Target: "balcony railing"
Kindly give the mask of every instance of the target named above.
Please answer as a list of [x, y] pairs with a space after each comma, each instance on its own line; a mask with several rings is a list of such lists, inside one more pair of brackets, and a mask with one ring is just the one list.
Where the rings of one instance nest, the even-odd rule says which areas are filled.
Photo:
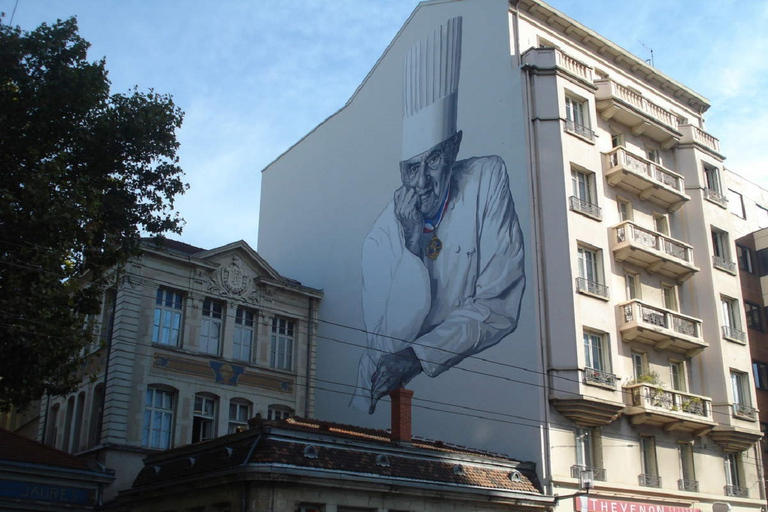
[[590, 83], [593, 81], [592, 68], [570, 56], [559, 49], [541, 47], [539, 48], [532, 48], [526, 51], [523, 57], [525, 65], [541, 69], [551, 69], [555, 67], [559, 68], [580, 78]]
[[612, 167], [622, 165], [638, 174], [640, 174], [657, 183], [673, 189], [684, 194], [684, 181], [683, 177], [659, 165], [644, 158], [634, 154], [621, 147], [616, 147], [609, 155], [609, 162]]
[[631, 393], [632, 405], [637, 407], [674, 412], [699, 417], [710, 420], [712, 416], [711, 399], [675, 390], [667, 390], [650, 384], [640, 383], [624, 387]]
[[700, 350], [708, 346], [702, 335], [702, 320], [673, 311], [650, 305], [635, 299], [618, 305], [620, 318], [620, 331], [625, 341], [635, 340], [656, 345], [658, 349], [662, 350], [670, 346], [680, 351]]
[[746, 344], [746, 333], [732, 326], [724, 325], [722, 328], [722, 333], [723, 337], [732, 340], [737, 341], [743, 344]]
[[604, 284], [579, 277], [580, 278], [576, 278], [576, 288], [578, 292], [592, 295], [608, 299], [609, 297], [609, 288]]
[[751, 420], [753, 421], [757, 419], [757, 410], [749, 405], [738, 403], [733, 403], [732, 408], [733, 416], [738, 418]]
[[720, 152], [720, 145], [718, 139], [697, 127], [693, 125], [688, 124], [686, 125], [680, 125], [679, 129], [683, 136], [680, 141], [682, 143], [686, 143], [693, 142], [701, 145], [718, 153]]
[[679, 282], [683, 282], [699, 270], [693, 263], [693, 249], [690, 245], [660, 233], [648, 229], [642, 228], [630, 221], [625, 221], [613, 227], [614, 235], [613, 253], [617, 261], [630, 263], [648, 269], [649, 272], [656, 273], [675, 279]]
[[555, 54], [557, 66], [562, 68], [592, 83], [592, 69], [588, 66], [558, 49], [555, 49]]
[[584, 472], [590, 472], [592, 475], [592, 479], [596, 481], [606, 481], [606, 470], [603, 468], [599, 468], [582, 465], [572, 465], [571, 468], [571, 478], [581, 478]]
[[[669, 111], [655, 103], [647, 99], [639, 93], [627, 87], [621, 85], [609, 79], [601, 79], [595, 81], [595, 85], [599, 86], [595, 96], [597, 100], [606, 100], [610, 99], [621, 103], [633, 109], [645, 117], [650, 118], [673, 130], [675, 135], [679, 134], [678, 127], [677, 117]], [[635, 125], [639, 124], [635, 118], [628, 118], [634, 122], [630, 125]]]
[[586, 367], [584, 370], [584, 376], [585, 382], [597, 384], [615, 389], [616, 387], [617, 379], [616, 375], [602, 370]]
[[723, 194], [713, 189], [709, 188], [703, 188], [704, 198], [710, 201], [715, 203], [724, 208], [727, 208], [728, 198]]
[[647, 474], [644, 473], [639, 475], [639, 486], [659, 488], [661, 487], [661, 477], [657, 475]]
[[679, 479], [678, 482], [678, 488], [680, 491], [693, 492], [699, 492], [699, 484], [697, 480], [693, 480]]
[[736, 268], [736, 263], [725, 258], [717, 255], [713, 255], [712, 259], [714, 267], [735, 275], [737, 273]]
[[581, 213], [599, 220], [602, 219], [602, 215], [601, 208], [596, 205], [581, 199], [575, 196], [570, 196], [570, 206], [571, 210]]
[[595, 133], [588, 127], [570, 120], [566, 120], [565, 127], [566, 132], [572, 133], [589, 140], [594, 141], [595, 137]]
[[726, 496], [740, 497], [745, 498], [749, 497], [749, 488], [745, 487], [733, 485], [727, 485], [723, 488]]

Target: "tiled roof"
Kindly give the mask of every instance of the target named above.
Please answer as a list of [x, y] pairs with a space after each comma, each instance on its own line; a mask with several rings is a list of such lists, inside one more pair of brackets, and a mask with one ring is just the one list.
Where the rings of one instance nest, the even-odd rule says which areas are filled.
[[276, 466], [298, 470], [320, 470], [342, 474], [351, 479], [372, 477], [430, 484], [492, 489], [540, 495], [541, 489], [532, 463], [520, 463], [504, 456], [451, 445], [437, 441], [417, 440], [412, 443], [392, 443], [386, 431], [356, 427], [301, 418], [293, 418], [277, 422], [260, 420], [252, 423], [250, 430], [222, 437], [208, 442], [189, 445], [147, 458], [143, 469], [136, 479], [133, 489], [201, 478], [223, 471], [236, 471], [238, 466], [271, 466], [274, 473]]
[[188, 244], [180, 241], [163, 238], [144, 238], [143, 241], [151, 246], [164, 249], [175, 252], [191, 255], [206, 251], [205, 249]]
[[87, 462], [68, 453], [55, 449], [33, 440], [19, 436], [4, 429], [0, 429], [0, 461], [7, 461], [20, 463], [44, 465], [76, 470], [91, 470]]

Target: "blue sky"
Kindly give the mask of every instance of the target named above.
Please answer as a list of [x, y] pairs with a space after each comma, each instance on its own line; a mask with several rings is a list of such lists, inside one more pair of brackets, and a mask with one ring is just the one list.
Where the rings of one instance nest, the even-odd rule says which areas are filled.
[[[15, 7], [13, 22], [28, 30], [42, 23], [77, 15], [81, 35], [92, 43], [90, 59], [106, 58], [113, 92], [124, 92], [134, 85], [170, 94], [187, 115], [179, 134], [181, 163], [192, 189], [176, 203], [186, 222], [183, 240], [207, 249], [243, 238], [256, 248], [260, 189], [260, 170], [305, 134], [344, 105], [417, 4], [415, 0], [217, 0], [158, 1], [154, 0], [0, 0], [0, 11], [6, 12], [4, 23], [8, 23]], [[768, 139], [768, 37], [764, 36], [768, 20], [768, 2], [749, 0], [700, 1], [648, 0], [641, 2], [617, 2], [613, 0], [550, 0], [549, 4], [643, 59], [649, 59], [651, 47], [656, 68], [708, 98], [713, 106], [706, 115], [708, 132], [719, 138], [728, 168], [768, 189], [768, 157], [762, 146]]]

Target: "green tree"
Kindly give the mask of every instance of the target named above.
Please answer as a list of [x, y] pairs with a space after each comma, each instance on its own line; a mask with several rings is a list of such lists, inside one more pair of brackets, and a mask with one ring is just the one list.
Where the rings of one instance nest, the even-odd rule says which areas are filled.
[[93, 337], [85, 326], [88, 315], [97, 314], [108, 272], [138, 253], [141, 234], [156, 236], [181, 230], [182, 220], [173, 211], [174, 197], [187, 190], [178, 164], [176, 131], [181, 125], [183, 114], [168, 95], [132, 90], [125, 94], [111, 94], [104, 60], [93, 62], [86, 60], [89, 43], [80, 36], [75, 18], [27, 31], [0, 24], [0, 410], [25, 406], [46, 393], [61, 395], [73, 390], [83, 362], [80, 351]]

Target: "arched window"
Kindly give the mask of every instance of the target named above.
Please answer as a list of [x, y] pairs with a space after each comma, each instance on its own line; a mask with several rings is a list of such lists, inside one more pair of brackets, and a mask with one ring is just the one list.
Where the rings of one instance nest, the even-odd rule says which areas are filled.
[[294, 416], [294, 410], [288, 406], [276, 404], [272, 404], [268, 408], [267, 420], [282, 420]]
[[252, 407], [252, 403], [246, 400], [237, 398], [230, 401], [229, 416], [228, 433], [233, 433], [248, 429], [248, 420], [251, 416]]
[[142, 442], [143, 446], [156, 449], [169, 449], [172, 445], [176, 392], [173, 388], [149, 386], [146, 390], [144, 420]]
[[60, 404], [57, 403], [50, 407], [48, 414], [47, 424], [46, 431], [45, 444], [46, 444], [55, 448], [56, 444], [58, 429], [58, 419], [60, 407]]
[[71, 451], [72, 431], [72, 426], [74, 414], [75, 404], [75, 397], [70, 397], [67, 402], [67, 407], [65, 415], [64, 436], [62, 447], [63, 451]]
[[218, 397], [207, 393], [199, 393], [195, 395], [194, 411], [193, 416], [192, 443], [204, 441], [214, 438], [217, 432], [216, 423]]
[[73, 430], [72, 442], [69, 451], [75, 453], [80, 451], [82, 444], [81, 435], [84, 418], [85, 398], [85, 393], [81, 392], [77, 397], [72, 430]]
[[99, 444], [101, 440], [102, 417], [104, 401], [104, 384], [98, 384], [94, 389], [93, 393], [89, 426], [89, 430], [88, 443], [89, 447], [93, 447]]

